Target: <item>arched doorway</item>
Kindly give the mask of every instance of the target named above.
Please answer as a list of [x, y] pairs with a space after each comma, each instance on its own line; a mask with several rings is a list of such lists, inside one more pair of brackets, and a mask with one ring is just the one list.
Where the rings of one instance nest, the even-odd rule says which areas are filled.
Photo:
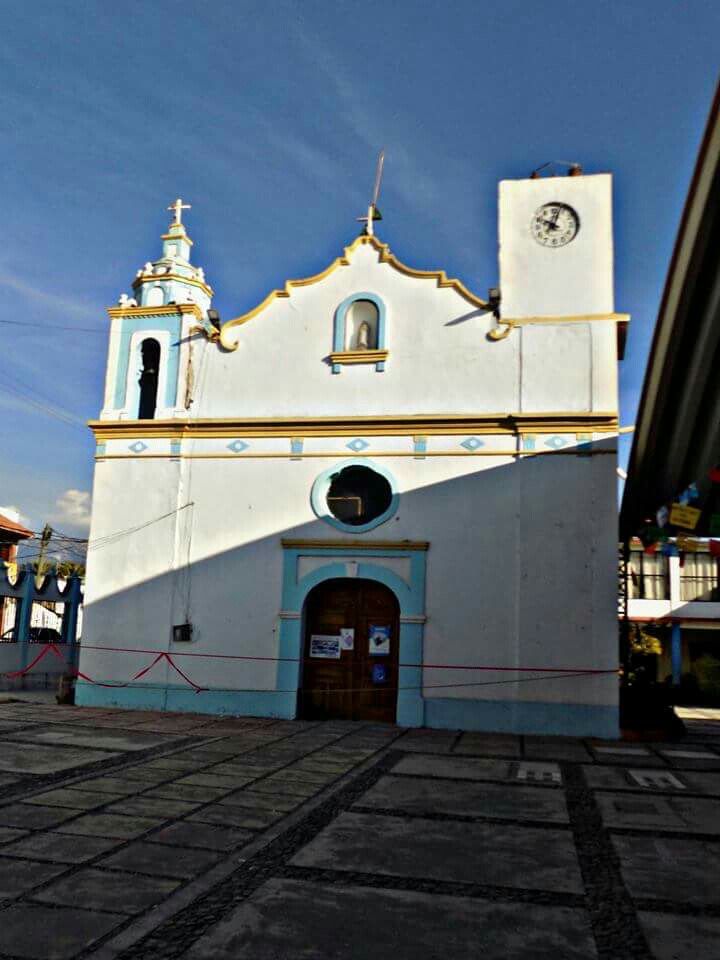
[[394, 723], [396, 719], [399, 647], [399, 604], [390, 588], [373, 580], [344, 578], [324, 581], [308, 594], [305, 605], [305, 631], [303, 653], [302, 686], [300, 692], [300, 716], [306, 719], [343, 719]]

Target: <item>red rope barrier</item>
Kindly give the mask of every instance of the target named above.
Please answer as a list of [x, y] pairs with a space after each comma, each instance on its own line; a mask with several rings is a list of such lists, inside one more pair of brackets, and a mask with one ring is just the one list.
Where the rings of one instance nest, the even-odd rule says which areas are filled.
[[[73, 676], [91, 684], [109, 688], [124, 688], [146, 675], [159, 663], [164, 660], [197, 693], [208, 692], [208, 688], [203, 688], [192, 680], [174, 661], [169, 652], [134, 648], [114, 648], [88, 645], [84, 648], [112, 652], [143, 653], [155, 654], [154, 659], [146, 666], [140, 669], [128, 682], [112, 683], [95, 680], [88, 675], [71, 667], [55, 644], [51, 642], [24, 669], [3, 674], [12, 679], [26, 675], [50, 653], [59, 658]], [[489, 672], [504, 672], [552, 674], [548, 679], [562, 679], [566, 677], [618, 673], [616, 669], [551, 668], [507, 667], [480, 665], [416, 664], [399, 664], [399, 667], [434, 669], [470, 670]], [[206, 657], [212, 659], [220, 659], [281, 662], [301, 662], [298, 658], [261, 657], [254, 656], [174, 652], [174, 656]], [[441, 686], [473, 686], [485, 684], [442, 684]], [[415, 689], [410, 686], [397, 689]], [[513, 681], [497, 681], [504, 684]]]
[[[425, 663], [399, 663], [398, 667], [407, 668], [441, 669], [510, 672], [602, 674], [617, 672], [616, 668], [607, 669], [576, 667], [532, 667], [442, 664]], [[257, 655], [242, 655], [173, 651], [172, 656], [181, 657], [268, 662], [287, 662], [298, 663], [307, 661], [309, 658], [261, 656]], [[80, 649], [114, 652], [157, 654], [157, 650], [141, 648], [124, 648], [82, 644]]]

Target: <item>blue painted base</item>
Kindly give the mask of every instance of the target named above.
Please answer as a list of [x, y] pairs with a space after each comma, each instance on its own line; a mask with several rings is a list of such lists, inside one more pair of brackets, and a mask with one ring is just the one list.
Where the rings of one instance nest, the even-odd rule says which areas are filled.
[[242, 716], [274, 717], [284, 719], [293, 719], [296, 714], [296, 695], [269, 691], [208, 691], [197, 693], [187, 687], [171, 686], [164, 688], [151, 687], [140, 684], [119, 688], [108, 688], [77, 681], [75, 701], [77, 705], [95, 707], [117, 707], [125, 709], [156, 710]]
[[495, 701], [434, 698], [425, 700], [425, 725], [431, 728], [538, 735], [589, 736], [613, 740], [619, 736], [619, 709], [615, 706], [608, 706], [520, 701]]
[[[424, 700], [424, 715], [415, 709], [416, 703], [398, 703], [398, 723], [402, 726], [424, 726], [432, 728], [503, 733], [584, 736], [613, 739], [619, 737], [619, 713], [615, 706], [509, 701], [491, 701], [435, 698]], [[83, 706], [203, 713], [222, 715], [268, 717], [291, 719], [296, 718], [296, 697], [292, 694], [263, 691], [250, 692], [214, 691], [195, 693], [186, 687], [157, 688], [140, 684], [119, 688], [106, 688], [79, 681], [76, 685], [76, 704]]]

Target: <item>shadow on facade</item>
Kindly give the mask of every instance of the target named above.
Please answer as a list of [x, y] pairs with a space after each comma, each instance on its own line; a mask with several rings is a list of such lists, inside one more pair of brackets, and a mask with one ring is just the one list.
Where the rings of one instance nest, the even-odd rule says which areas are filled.
[[[616, 676], [546, 677], [489, 670], [478, 672], [468, 667], [617, 669], [617, 521], [614, 438], [584, 444], [581, 453], [528, 456], [500, 466], [484, 467], [482, 457], [464, 459], [468, 474], [434, 481], [444, 458], [417, 458], [413, 472], [427, 483], [401, 493], [396, 513], [369, 534], [344, 533], [317, 519], [254, 536], [250, 519], [262, 515], [270, 526], [273, 512], [263, 503], [249, 502], [243, 492], [243, 471], [260, 470], [258, 459], [237, 464], [237, 495], [223, 503], [213, 491], [211, 461], [195, 461], [188, 510], [91, 549], [80, 670], [98, 682], [125, 683], [151, 663], [159, 651], [167, 652], [193, 683], [208, 690], [197, 694], [165, 658], [130, 686], [115, 688], [79, 683], [78, 702], [173, 709], [294, 716], [301, 669], [303, 599], [314, 585], [332, 577], [355, 576], [382, 581], [398, 596], [401, 614], [400, 687], [414, 690], [398, 700], [398, 721], [435, 725], [428, 701], [452, 701], [446, 716], [461, 725], [470, 705], [482, 701], [507, 704], [510, 712], [556, 703], [600, 710], [616, 709]], [[174, 556], [177, 567], [131, 584], [132, 570], [143, 565], [169, 563]], [[172, 625], [192, 623], [192, 643], [173, 643]], [[213, 553], [213, 543], [235, 538], [237, 545]], [[359, 549], [347, 541], [373, 544], [373, 549]], [[406, 542], [428, 542], [427, 552]], [[281, 460], [285, 471], [296, 466]], [[220, 659], [212, 654], [246, 659]]]

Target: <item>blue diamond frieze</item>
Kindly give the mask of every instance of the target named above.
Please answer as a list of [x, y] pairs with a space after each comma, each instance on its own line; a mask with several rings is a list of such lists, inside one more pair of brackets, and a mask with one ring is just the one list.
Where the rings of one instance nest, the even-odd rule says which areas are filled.
[[233, 452], [238, 453], [243, 451], [248, 448], [249, 444], [242, 440], [238, 439], [228, 444], [227, 448]]
[[148, 449], [148, 445], [143, 442], [139, 440], [129, 446], [129, 449], [134, 453], [138, 454]]
[[469, 451], [473, 452], [479, 449], [484, 446], [484, 442], [478, 438], [473, 436], [466, 439], [467, 440], [462, 441], [460, 445]]
[[567, 445], [568, 441], [562, 437], [558, 436], [554, 436], [546, 440], [544, 445], [553, 449], [559, 449]]
[[365, 440], [361, 438], [356, 438], [347, 444], [347, 447], [353, 451], [353, 452], [358, 453], [364, 450], [369, 447], [369, 443]]

